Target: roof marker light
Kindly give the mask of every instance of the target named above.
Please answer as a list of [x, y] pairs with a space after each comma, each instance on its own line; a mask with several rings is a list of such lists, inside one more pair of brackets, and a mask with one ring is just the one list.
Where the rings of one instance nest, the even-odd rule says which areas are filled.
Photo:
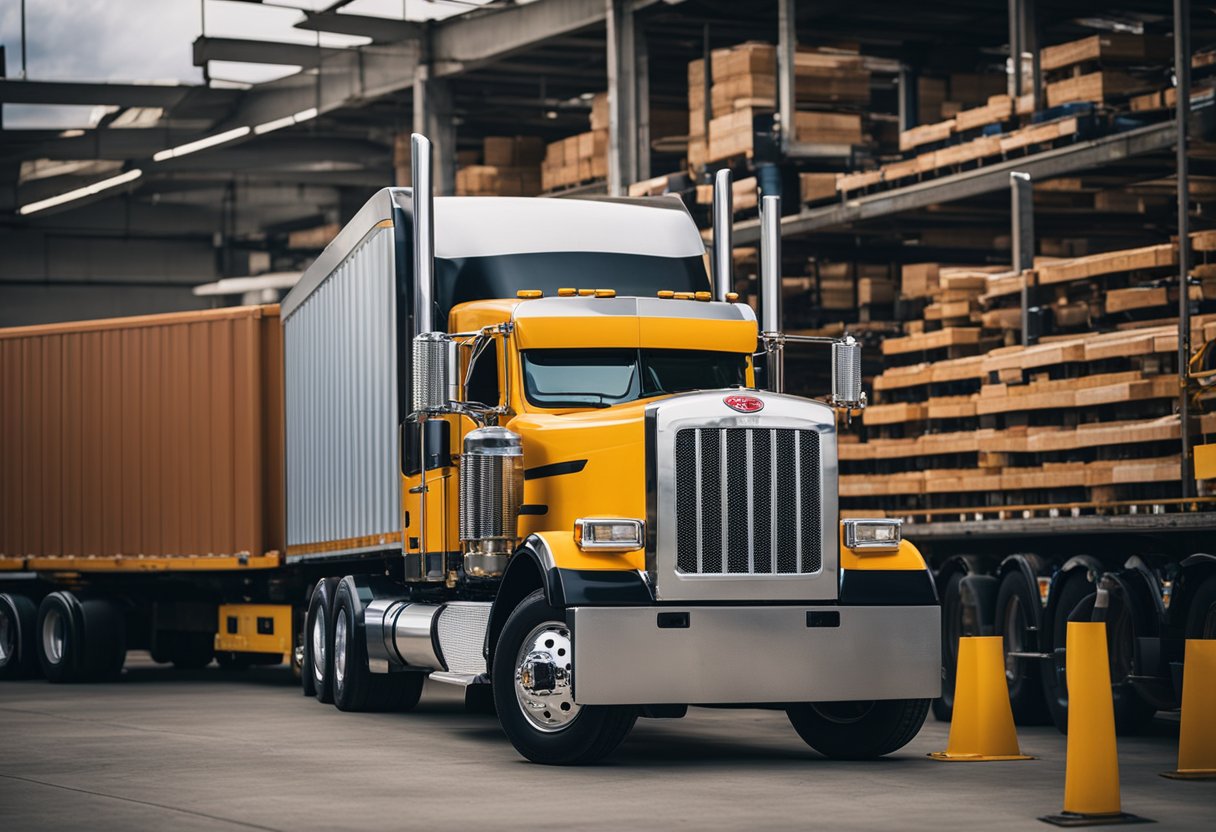
[[612, 289], [594, 289], [594, 296], [598, 298], [612, 298], [616, 296], [616, 290]]
[[517, 290], [517, 298], [522, 299], [535, 299], [543, 297], [543, 291], [534, 289]]
[[592, 289], [578, 289], [578, 295], [582, 297], [590, 297], [596, 295], [596, 290]]
[[251, 132], [251, 127], [243, 126], [157, 152], [153, 156], [153, 160], [159, 162], [179, 157], [244, 137]]
[[27, 215], [70, 202], [134, 181], [142, 176], [142, 170], [134, 169], [113, 177], [67, 192], [22, 206], [18, 210], [19, 215]]
[[564, 288], [559, 288], [557, 293], [559, 297], [572, 297], [577, 295], [577, 290], [573, 288], [563, 287]]
[[681, 292], [675, 292], [673, 296], [675, 299], [686, 300], [691, 300], [695, 299], [695, 293], [690, 291], [683, 291]]
[[706, 302], [711, 300], [712, 296], [710, 292], [706, 291], [699, 291], [695, 293], [695, 299], [699, 301]]
[[739, 298], [739, 294], [736, 292], [728, 292], [725, 297], [728, 302], [733, 303], [737, 302]]
[[660, 290], [657, 294], [658, 297], [662, 299], [670, 299], [674, 298], [675, 293], [671, 290]]

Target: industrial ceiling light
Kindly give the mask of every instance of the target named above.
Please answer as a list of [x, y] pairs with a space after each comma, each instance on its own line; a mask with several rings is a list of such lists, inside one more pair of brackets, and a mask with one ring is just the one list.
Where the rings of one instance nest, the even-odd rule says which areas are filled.
[[317, 117], [318, 109], [314, 107], [296, 113], [292, 115], [269, 121], [255, 126], [252, 131], [257, 135], [262, 135], [286, 127], [302, 123]]
[[70, 202], [134, 181], [142, 176], [142, 170], [134, 169], [119, 175], [55, 196], [21, 206], [18, 210], [19, 215], [27, 215]]
[[157, 152], [153, 156], [153, 160], [158, 162], [182, 156], [225, 143], [246, 136], [251, 132], [251, 127], [243, 126]]

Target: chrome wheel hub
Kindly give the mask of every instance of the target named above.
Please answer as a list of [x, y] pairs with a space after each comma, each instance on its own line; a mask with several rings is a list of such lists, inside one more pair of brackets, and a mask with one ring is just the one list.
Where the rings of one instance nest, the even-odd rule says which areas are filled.
[[340, 684], [344, 681], [346, 665], [346, 655], [347, 627], [345, 615], [338, 615], [335, 624], [335, 636], [334, 667], [335, 684]]
[[542, 732], [553, 733], [564, 729], [579, 715], [580, 707], [573, 699], [572, 645], [568, 626], [563, 622], [549, 621], [535, 627], [523, 641], [517, 658], [514, 682], [516, 697], [522, 712], [531, 725]]
[[316, 682], [321, 684], [324, 680], [327, 658], [325, 641], [326, 621], [324, 608], [319, 606], [313, 624], [313, 629], [311, 635], [312, 659], [312, 671]]
[[52, 608], [47, 613], [43, 621], [41, 635], [44, 654], [54, 664], [58, 664], [63, 660], [65, 633], [65, 623], [63, 617], [59, 611]]

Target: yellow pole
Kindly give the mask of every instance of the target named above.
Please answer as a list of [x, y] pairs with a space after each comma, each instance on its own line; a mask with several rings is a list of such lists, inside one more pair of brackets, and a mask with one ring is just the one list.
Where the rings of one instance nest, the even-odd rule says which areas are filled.
[[1005, 676], [1002, 636], [984, 636], [980, 637], [964, 637], [960, 639], [953, 713], [947, 751], [930, 753], [933, 759], [944, 761], [1001, 761], [1034, 759], [1020, 753]]
[[1216, 640], [1187, 639], [1185, 648], [1181, 721], [1179, 736], [1178, 767], [1176, 771], [1164, 773], [1163, 776], [1175, 779], [1216, 780]]
[[[1064, 805], [1061, 814], [1041, 817], [1043, 821], [1060, 826], [1072, 826], [1146, 822], [1144, 819], [1121, 811], [1120, 792], [1113, 702], [1105, 625], [1104, 621], [1068, 621], [1066, 640], [1066, 667], [1068, 694], [1068, 726]], [[1104, 619], [1109, 591], [1100, 583], [1095, 615]]]

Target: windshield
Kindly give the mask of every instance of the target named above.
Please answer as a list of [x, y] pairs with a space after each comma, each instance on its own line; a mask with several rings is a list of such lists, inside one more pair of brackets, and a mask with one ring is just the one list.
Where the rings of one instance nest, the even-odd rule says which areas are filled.
[[746, 354], [709, 351], [643, 349], [549, 349], [524, 351], [523, 360], [526, 397], [531, 404], [543, 407], [604, 407], [653, 396], [699, 390], [742, 386], [745, 382]]

